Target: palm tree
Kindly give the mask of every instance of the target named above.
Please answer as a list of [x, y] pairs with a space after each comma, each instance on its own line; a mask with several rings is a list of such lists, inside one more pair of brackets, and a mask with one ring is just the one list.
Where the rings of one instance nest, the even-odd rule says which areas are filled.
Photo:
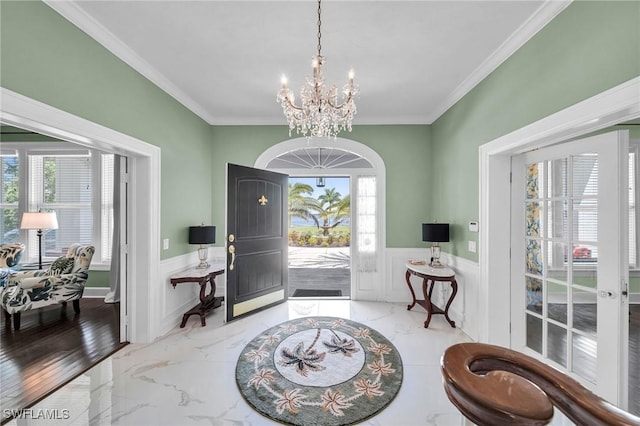
[[291, 227], [293, 217], [299, 217], [303, 219], [308, 220], [310, 216], [310, 211], [315, 205], [315, 200], [309, 196], [313, 193], [313, 189], [310, 185], [298, 182], [288, 184], [288, 189], [289, 193], [288, 200], [289, 227]]
[[313, 208], [316, 212], [310, 215], [319, 229], [321, 229], [324, 236], [329, 235], [329, 230], [341, 224], [344, 219], [350, 215], [350, 196], [342, 198], [341, 194], [333, 188], [326, 188], [324, 194], [319, 196]]

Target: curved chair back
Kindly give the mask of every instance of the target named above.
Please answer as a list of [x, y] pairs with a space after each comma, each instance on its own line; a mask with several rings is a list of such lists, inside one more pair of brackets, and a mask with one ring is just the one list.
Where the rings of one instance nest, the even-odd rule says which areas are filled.
[[524, 354], [502, 347], [478, 343], [461, 343], [450, 347], [444, 352], [441, 362], [441, 368], [446, 393], [453, 404], [469, 419], [477, 425], [495, 425], [499, 424], [522, 425], [543, 425], [549, 423], [553, 416], [554, 406], [564, 413], [570, 420], [579, 425], [640, 425], [640, 418], [623, 411], [597, 396], [573, 379], [552, 367]]
[[88, 272], [89, 267], [95, 250], [93, 246], [87, 245], [83, 245], [76, 243], [69, 247], [66, 257], [75, 259], [71, 273]]

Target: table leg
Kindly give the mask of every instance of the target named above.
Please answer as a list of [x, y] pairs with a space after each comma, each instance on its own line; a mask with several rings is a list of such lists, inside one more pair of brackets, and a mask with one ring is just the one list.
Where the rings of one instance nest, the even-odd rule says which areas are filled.
[[407, 310], [410, 310], [415, 306], [416, 302], [416, 298], [415, 293], [411, 285], [410, 278], [411, 274], [409, 270], [407, 270], [406, 273], [406, 282], [408, 286], [412, 296], [412, 303], [407, 306]]
[[205, 295], [207, 282], [207, 277], [202, 277], [198, 282], [200, 289], [199, 298], [203, 306], [206, 302], [206, 293]]
[[452, 288], [452, 292], [451, 296], [450, 296], [445, 308], [444, 313], [446, 319], [453, 328], [455, 328], [455, 321], [451, 320], [448, 315], [449, 308], [453, 301], [457, 292], [457, 283], [455, 279], [452, 279], [450, 283]]
[[[199, 295], [200, 303], [183, 315], [183, 317], [180, 328], [184, 328], [188, 318], [192, 315], [199, 315], [202, 327], [206, 326], [206, 314], [211, 310], [217, 307], [219, 307], [224, 299], [223, 297], [215, 297], [215, 292], [216, 288], [215, 283], [215, 278], [212, 274], [208, 276], [204, 277], [197, 281], [200, 286], [200, 290]], [[210, 290], [209, 294], [206, 294], [207, 281], [209, 284]]]
[[432, 316], [433, 310], [433, 306], [430, 299], [431, 293], [433, 286], [434, 281], [431, 281], [431, 287], [429, 291], [428, 289], [430, 280], [424, 277], [423, 282], [423, 291], [425, 299], [425, 303], [424, 307], [426, 308], [427, 312], [427, 318], [424, 324], [424, 328], [428, 328]]
[[180, 325], [180, 328], [184, 328], [188, 319], [190, 315], [189, 315], [185, 313], [183, 316], [182, 321]]
[[430, 284], [428, 292], [429, 298], [430, 299], [431, 299], [433, 291], [434, 285], [435, 285], [435, 281], [431, 280], [431, 284]]

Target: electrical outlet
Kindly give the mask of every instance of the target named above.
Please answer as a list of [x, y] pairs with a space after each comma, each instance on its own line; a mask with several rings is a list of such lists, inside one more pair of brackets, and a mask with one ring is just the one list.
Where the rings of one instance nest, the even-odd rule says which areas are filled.
[[168, 250], [169, 248], [169, 239], [163, 239], [163, 250]]
[[468, 251], [474, 253], [476, 252], [476, 242], [474, 241], [470, 241], [469, 239], [468, 244]]

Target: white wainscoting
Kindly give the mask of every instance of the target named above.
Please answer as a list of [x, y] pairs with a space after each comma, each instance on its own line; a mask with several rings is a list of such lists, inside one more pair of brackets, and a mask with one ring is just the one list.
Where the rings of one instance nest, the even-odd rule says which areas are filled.
[[[170, 276], [177, 271], [189, 268], [198, 263], [197, 252], [190, 253], [161, 261], [159, 274], [160, 284], [157, 289], [159, 293], [161, 320], [159, 331], [160, 337], [179, 325], [183, 314], [198, 303], [199, 285], [180, 284], [174, 289], [170, 283]], [[444, 252], [441, 256], [441, 261], [456, 272], [456, 280], [458, 284], [458, 292], [449, 312], [450, 316], [463, 331], [473, 339], [477, 341], [479, 334], [478, 324], [480, 319], [478, 310], [479, 264]], [[431, 253], [430, 249], [414, 248], [387, 248], [385, 252], [385, 277], [381, 286], [374, 286], [380, 291], [374, 291], [367, 300], [375, 300], [410, 304], [411, 296], [405, 281], [406, 261], [412, 259], [428, 259]], [[436, 285], [433, 299], [436, 304], [443, 307], [443, 301], [447, 300], [451, 290], [449, 286]], [[225, 252], [223, 247], [210, 247], [208, 259], [225, 260]], [[219, 277], [216, 281], [216, 295], [224, 295], [224, 277]], [[412, 281], [417, 296], [422, 293], [415, 276]], [[414, 310], [424, 311], [422, 307], [416, 306]]]
[[[193, 267], [199, 263], [197, 251], [161, 261], [159, 274], [160, 284], [157, 288], [159, 294], [160, 310], [160, 314], [159, 336], [163, 336], [180, 324], [183, 314], [195, 306], [199, 301], [199, 295], [200, 287], [195, 283], [184, 283], [177, 285], [175, 290], [170, 282], [170, 276], [179, 271]], [[225, 262], [225, 251], [224, 247], [210, 247], [208, 255], [209, 262], [219, 259]], [[224, 295], [224, 275], [216, 278], [216, 296]]]
[[[453, 303], [450, 308], [449, 315], [463, 331], [473, 339], [478, 341], [479, 333], [478, 325], [480, 320], [478, 309], [479, 267], [478, 263], [443, 252], [441, 256], [441, 261], [455, 271], [458, 285], [458, 292]], [[384, 291], [384, 300], [391, 302], [411, 302], [410, 292], [407, 286], [405, 277], [407, 261], [413, 259], [428, 259], [431, 254], [430, 249], [410, 248], [386, 248], [386, 268], [387, 274]], [[448, 299], [451, 289], [448, 285], [435, 284], [433, 300], [438, 306], [444, 306], [443, 302]], [[422, 299], [421, 283], [413, 276], [412, 283], [417, 298]], [[424, 311], [419, 305], [413, 308]]]

